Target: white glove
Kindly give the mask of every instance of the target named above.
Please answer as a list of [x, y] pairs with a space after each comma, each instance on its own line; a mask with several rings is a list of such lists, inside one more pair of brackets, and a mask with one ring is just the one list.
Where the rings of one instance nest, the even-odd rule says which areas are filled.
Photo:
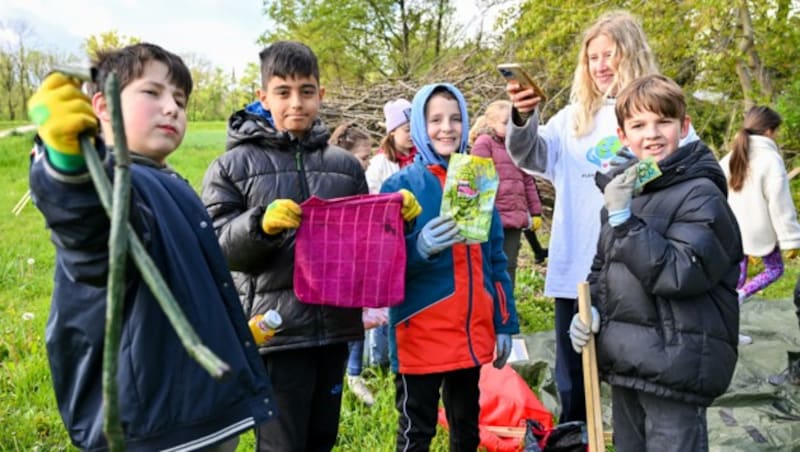
[[[579, 314], [575, 314], [572, 319], [569, 331], [569, 334], [572, 346], [576, 353], [582, 353], [583, 348], [587, 345], [590, 337], [590, 330], [580, 319]], [[595, 334], [599, 331], [600, 321], [600, 317], [598, 312], [594, 306], [591, 306], [591, 313], [592, 318], [591, 323], [591, 333]]]
[[512, 340], [510, 335], [506, 334], [498, 334], [496, 337], [496, 358], [493, 362], [493, 366], [498, 369], [502, 368], [506, 363], [510, 355], [511, 351]]

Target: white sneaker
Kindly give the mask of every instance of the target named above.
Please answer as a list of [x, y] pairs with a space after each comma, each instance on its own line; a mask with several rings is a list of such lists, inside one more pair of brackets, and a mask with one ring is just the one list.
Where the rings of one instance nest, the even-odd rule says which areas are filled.
[[749, 345], [753, 343], [752, 337], [747, 335], [741, 334], [740, 333], [738, 337], [739, 339], [739, 345]]
[[374, 397], [363, 378], [360, 376], [347, 375], [347, 382], [351, 391], [356, 397], [358, 399], [366, 405], [371, 407], [374, 403]]

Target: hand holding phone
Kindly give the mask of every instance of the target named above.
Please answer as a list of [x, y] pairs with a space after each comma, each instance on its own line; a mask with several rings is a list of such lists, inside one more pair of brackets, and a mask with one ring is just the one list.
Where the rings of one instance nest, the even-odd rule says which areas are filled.
[[522, 66], [516, 63], [507, 63], [498, 65], [497, 68], [501, 75], [508, 81], [513, 80], [517, 81], [522, 88], [529, 88], [533, 89], [535, 96], [540, 98], [540, 103], [546, 101], [547, 97], [539, 86], [535, 83], [533, 79], [522, 67]]

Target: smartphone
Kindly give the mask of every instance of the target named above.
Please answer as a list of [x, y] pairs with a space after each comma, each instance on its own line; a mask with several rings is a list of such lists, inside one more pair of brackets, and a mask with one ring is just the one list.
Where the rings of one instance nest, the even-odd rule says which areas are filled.
[[506, 80], [515, 80], [523, 87], [528, 87], [533, 89], [537, 97], [541, 97], [541, 103], [544, 103], [548, 99], [540, 87], [535, 83], [533, 79], [522, 67], [522, 66], [516, 63], [498, 64], [497, 69]]

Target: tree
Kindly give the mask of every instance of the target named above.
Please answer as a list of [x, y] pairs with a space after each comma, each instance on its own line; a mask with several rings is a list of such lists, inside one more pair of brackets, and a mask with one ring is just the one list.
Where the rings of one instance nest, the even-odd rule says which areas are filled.
[[95, 35], [91, 35], [85, 39], [82, 45], [82, 49], [91, 59], [95, 58], [99, 50], [110, 49], [116, 49], [141, 42], [141, 39], [137, 37], [124, 35], [119, 34], [117, 30], [109, 30]]

